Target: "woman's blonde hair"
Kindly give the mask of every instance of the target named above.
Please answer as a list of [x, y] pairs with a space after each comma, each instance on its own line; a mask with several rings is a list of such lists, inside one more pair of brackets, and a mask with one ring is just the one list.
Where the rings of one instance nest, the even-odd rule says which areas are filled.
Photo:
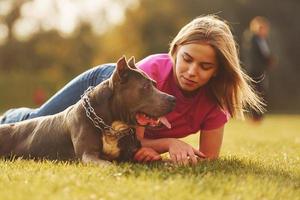
[[221, 108], [227, 110], [232, 117], [240, 118], [244, 119], [244, 113], [245, 109], [252, 108], [260, 112], [264, 112], [264, 104], [261, 98], [256, 94], [251, 86], [252, 79], [242, 71], [235, 41], [230, 29], [227, 23], [214, 15], [210, 15], [206, 16], [201, 16], [193, 20], [182, 28], [171, 43], [169, 53], [175, 65], [178, 47], [184, 45], [192, 43], [199, 43], [204, 42], [209, 44], [215, 49], [219, 66], [216, 76], [211, 79], [208, 84], [214, 97]]

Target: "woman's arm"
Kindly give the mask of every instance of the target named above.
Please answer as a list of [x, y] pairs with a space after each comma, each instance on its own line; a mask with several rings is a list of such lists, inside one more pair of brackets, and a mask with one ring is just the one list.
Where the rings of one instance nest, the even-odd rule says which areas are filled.
[[[169, 152], [171, 160], [175, 163], [180, 164], [187, 164], [191, 162], [195, 164], [197, 163], [197, 156], [202, 158], [205, 157], [200, 151], [194, 148], [190, 145], [182, 141], [175, 138], [148, 139], [144, 138], [144, 130], [146, 130], [142, 127], [138, 127], [136, 130], [137, 136], [140, 140], [142, 144], [142, 149], [137, 152], [135, 156], [135, 159], [142, 162], [147, 161], [151, 161], [156, 160], [158, 159], [157, 155], [161, 153]], [[158, 158], [161, 159], [161, 157]]]
[[144, 134], [145, 128], [143, 127], [137, 127], [136, 129], [136, 133], [138, 138], [141, 142], [142, 143], [142, 147], [147, 147], [151, 148], [157, 152], [160, 153], [164, 153], [169, 151], [170, 144], [175, 140], [179, 140], [178, 139], [172, 138], [166, 138], [154, 139], [150, 139], [144, 138]]
[[222, 144], [223, 139], [224, 125], [219, 128], [211, 130], [205, 131], [201, 131], [200, 136], [200, 142], [199, 140], [200, 148], [200, 152], [204, 153], [208, 159], [214, 159], [218, 158]]
[[137, 128], [136, 126], [136, 133], [137, 137], [140, 141], [142, 145], [142, 148], [138, 150], [134, 157], [135, 160], [139, 162], [147, 162], [152, 161], [161, 160], [160, 152], [159, 154], [157, 151], [152, 148], [151, 143], [150, 145], [145, 144], [145, 141], [148, 139], [144, 139], [144, 134], [145, 128], [143, 127], [138, 126]]
[[156, 152], [160, 153], [164, 153], [168, 151], [168, 143], [169, 145], [168, 139], [170, 138], [154, 139], [148, 139], [144, 138], [144, 134], [145, 128], [143, 127], [137, 127], [136, 129], [136, 133], [139, 140], [141, 141], [142, 147], [149, 147], [156, 151]]

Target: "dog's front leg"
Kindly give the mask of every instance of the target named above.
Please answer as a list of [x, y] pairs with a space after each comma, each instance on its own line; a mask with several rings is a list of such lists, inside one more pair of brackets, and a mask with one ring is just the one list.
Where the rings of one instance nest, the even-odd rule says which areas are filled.
[[99, 155], [100, 153], [100, 142], [99, 135], [97, 134], [93, 134], [87, 131], [86, 133], [79, 132], [77, 136], [72, 138], [73, 145], [76, 157], [80, 159], [83, 163], [88, 164], [88, 163], [95, 164], [103, 166], [106, 165], [106, 166], [111, 164], [111, 162], [100, 159]]
[[96, 164], [102, 166], [107, 166], [113, 164], [110, 161], [102, 160], [99, 158], [99, 152], [91, 153], [84, 152], [82, 156], [82, 162], [86, 164], [92, 163], [90, 164]]
[[[101, 133], [97, 132], [95, 128], [96, 127], [91, 126], [90, 121], [77, 119], [77, 117], [78, 113], [73, 113], [73, 120], [69, 120], [69, 124], [71, 139], [73, 144], [74, 150], [76, 157], [86, 164], [95, 164], [103, 166], [111, 165], [112, 163], [108, 161], [100, 159], [99, 155], [100, 155], [101, 150], [102, 146], [100, 142], [101, 137]], [[85, 113], [82, 114], [85, 115]]]

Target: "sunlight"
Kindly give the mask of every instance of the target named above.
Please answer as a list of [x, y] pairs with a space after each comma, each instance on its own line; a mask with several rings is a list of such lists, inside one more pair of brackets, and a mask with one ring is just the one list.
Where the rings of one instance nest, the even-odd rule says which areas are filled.
[[55, 29], [65, 36], [71, 35], [81, 21], [91, 24], [93, 29], [97, 33], [102, 33], [109, 26], [121, 22], [124, 17], [124, 12], [127, 7], [132, 5], [137, 1], [133, 0], [127, 0], [120, 3], [119, 1], [103, 0], [87, 0], [83, 1], [61, 0], [34, 0], [24, 4], [21, 9], [21, 17], [14, 26], [14, 34], [20, 39], [27, 39], [34, 33], [41, 29], [45, 31]]
[[38, 21], [33, 18], [21, 18], [17, 20], [14, 25], [13, 28], [12, 32], [16, 35], [18, 39], [23, 41], [29, 39], [31, 35], [39, 31], [39, 26]]
[[4, 16], [8, 14], [11, 10], [12, 9], [12, 5], [10, 1], [8, 0], [4, 0], [0, 1], [0, 16]]
[[3, 44], [8, 36], [8, 29], [6, 25], [2, 24], [0, 24], [0, 45]]

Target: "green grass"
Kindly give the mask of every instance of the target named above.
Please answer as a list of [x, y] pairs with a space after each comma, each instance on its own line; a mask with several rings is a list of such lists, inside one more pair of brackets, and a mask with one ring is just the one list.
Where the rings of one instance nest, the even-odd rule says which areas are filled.
[[[259, 126], [246, 122], [232, 120], [226, 127], [223, 147], [220, 159], [213, 161], [204, 161], [193, 167], [178, 167], [160, 163], [155, 163], [151, 165], [129, 164], [113, 165], [105, 168], [91, 165], [86, 166], [79, 163], [68, 163], [44, 161], [40, 162], [18, 160], [12, 161], [0, 161], [0, 200], [31, 199], [54, 199], [72, 200], [81, 199], [87, 200], [100, 199], [176, 199], [180, 200], [191, 199], [277, 199], [300, 199], [300, 116], [271, 115], [266, 117], [265, 121]], [[198, 142], [198, 134], [184, 139], [196, 147]]]

